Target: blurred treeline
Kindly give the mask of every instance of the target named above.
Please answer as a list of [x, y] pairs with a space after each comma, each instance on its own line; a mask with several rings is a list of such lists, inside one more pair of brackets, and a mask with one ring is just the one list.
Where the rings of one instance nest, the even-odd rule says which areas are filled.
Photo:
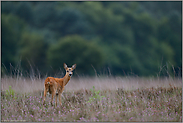
[[2, 75], [21, 70], [24, 74], [29, 73], [33, 70], [42, 75], [54, 75], [63, 70], [63, 64], [64, 62], [70, 66], [75, 63], [77, 64], [76, 73], [82, 75], [93, 75], [99, 73], [117, 75], [157, 76], [156, 75], [162, 76], [171, 75], [182, 76], [182, 5], [182, 1], [170, 2], [122, 2], [65, 2], [61, 1], [51, 2], [11, 2], [5, 1], [1, 3], [1, 43], [2, 49], [1, 62], [1, 71]]

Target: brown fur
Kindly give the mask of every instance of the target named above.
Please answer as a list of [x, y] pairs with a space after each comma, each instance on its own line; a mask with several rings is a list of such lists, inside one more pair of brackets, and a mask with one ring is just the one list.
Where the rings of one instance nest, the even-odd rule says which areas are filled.
[[59, 98], [59, 102], [61, 106], [61, 95], [64, 90], [65, 86], [69, 81], [71, 78], [70, 74], [71, 76], [73, 73], [72, 71], [76, 68], [76, 64], [75, 64], [70, 68], [69, 69], [65, 63], [64, 62], [64, 67], [66, 71], [66, 75], [62, 78], [47, 77], [45, 80], [44, 87], [45, 88], [44, 91], [44, 97], [43, 106], [45, 103], [45, 99], [48, 91], [51, 95], [52, 93], [51, 104], [52, 106], [53, 104], [53, 99], [55, 95], [55, 106], [57, 106], [57, 95]]

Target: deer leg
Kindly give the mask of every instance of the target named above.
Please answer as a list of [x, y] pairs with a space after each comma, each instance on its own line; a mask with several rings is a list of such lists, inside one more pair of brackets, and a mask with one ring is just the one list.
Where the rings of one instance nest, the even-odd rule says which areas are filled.
[[43, 106], [45, 104], [46, 94], [47, 94], [46, 87], [46, 85], [44, 91], [44, 95]]
[[64, 90], [64, 86], [61, 90], [60, 94], [62, 94]]
[[59, 93], [58, 97], [59, 95], [59, 99], [60, 107], [62, 105], [61, 102], [61, 93]]
[[55, 91], [52, 92], [51, 104], [53, 107], [53, 100], [55, 93]]
[[55, 100], [55, 107], [57, 107], [57, 99], [58, 95], [56, 93]]
[[61, 96], [63, 92], [64, 88], [64, 86], [61, 90], [61, 92], [59, 94], [59, 99], [60, 107], [62, 105], [61, 102]]

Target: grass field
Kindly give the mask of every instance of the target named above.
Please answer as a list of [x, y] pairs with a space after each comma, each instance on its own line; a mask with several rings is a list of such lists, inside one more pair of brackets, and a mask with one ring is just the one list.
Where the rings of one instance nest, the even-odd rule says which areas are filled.
[[56, 108], [50, 105], [51, 96], [47, 96], [46, 103], [44, 106], [42, 105], [43, 99], [44, 79], [28, 79], [21, 77], [19, 78], [5, 77], [1, 79], [1, 121], [29, 121], [33, 122], [42, 121], [71, 121], [69, 122], [78, 121], [89, 121], [93, 122], [98, 121], [102, 122], [103, 121], [107, 122], [108, 121], [118, 122], [127, 121], [155, 121], [175, 121], [182, 122], [182, 79], [164, 78], [145, 78], [135, 77], [137, 78], [129, 77], [97, 77], [89, 78], [85, 77], [72, 78], [66, 86], [62, 96], [62, 106], [58, 105]]

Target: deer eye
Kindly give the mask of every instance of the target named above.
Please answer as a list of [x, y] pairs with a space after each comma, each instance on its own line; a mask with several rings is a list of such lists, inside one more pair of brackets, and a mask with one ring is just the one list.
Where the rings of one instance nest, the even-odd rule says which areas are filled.
[[70, 72], [68, 70], [65, 72]]

